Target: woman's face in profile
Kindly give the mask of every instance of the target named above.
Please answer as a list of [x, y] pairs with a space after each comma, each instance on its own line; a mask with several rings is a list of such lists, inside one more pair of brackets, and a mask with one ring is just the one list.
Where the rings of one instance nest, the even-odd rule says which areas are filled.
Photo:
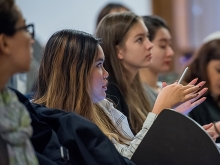
[[216, 98], [220, 96], [220, 59], [215, 59], [217, 60], [212, 60], [208, 63], [207, 68], [207, 75], [209, 80], [210, 86], [209, 84], [209, 89], [213, 97]]
[[10, 59], [13, 65], [14, 70], [15, 74], [17, 72], [25, 72], [29, 70], [32, 56], [33, 50], [32, 45], [34, 42], [34, 41], [29, 33], [28, 33], [26, 28], [25, 27], [26, 25], [25, 20], [22, 15], [18, 7], [15, 7], [15, 11], [16, 9], [18, 14], [18, 19], [16, 25], [15, 24], [15, 29], [19, 29], [20, 30], [16, 30], [13, 36], [8, 36], [7, 38], [10, 57]]
[[103, 51], [100, 45], [98, 47], [98, 54], [93, 65], [89, 82], [90, 84], [91, 92], [90, 90], [90, 95], [93, 103], [95, 103], [104, 99], [105, 99], [106, 95], [105, 91], [107, 90], [107, 82], [108, 72], [104, 69], [103, 65], [105, 58]]
[[124, 66], [125, 68], [131, 72], [135, 71], [135, 73], [138, 69], [147, 67], [151, 64], [151, 60], [152, 56], [151, 57], [151, 52], [153, 45], [149, 40], [148, 35], [148, 30], [143, 21], [141, 20], [140, 20], [135, 24], [133, 25], [127, 33], [125, 37], [125, 42], [123, 46], [118, 46], [117, 49], [117, 56], [118, 58]]
[[172, 38], [170, 33], [168, 30], [168, 29], [162, 27], [158, 29], [152, 42], [154, 45], [154, 47], [152, 49], [152, 57], [151, 64], [149, 67], [155, 71], [155, 72], [160, 73], [166, 72], [170, 69], [173, 56], [174, 56], [174, 52], [171, 46]]

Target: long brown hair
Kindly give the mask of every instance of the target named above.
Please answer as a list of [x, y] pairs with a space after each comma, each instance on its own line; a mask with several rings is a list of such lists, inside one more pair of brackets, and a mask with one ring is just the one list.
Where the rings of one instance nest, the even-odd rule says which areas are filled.
[[[220, 60], [220, 39], [217, 39], [213, 40], [203, 44], [194, 54], [188, 66], [189, 66], [188, 72], [186, 74], [183, 80], [185, 81], [183, 82], [189, 83], [192, 79], [197, 78], [198, 78], [198, 82], [202, 81], [206, 81], [206, 82], [205, 86], [209, 88], [210, 85], [207, 73], [207, 67], [208, 63], [212, 60]], [[220, 98], [218, 98], [218, 105], [220, 102]], [[207, 93], [211, 92], [209, 91], [209, 89]]]
[[87, 33], [81, 31], [73, 30], [63, 30], [59, 31], [52, 35], [46, 45], [43, 55], [43, 57], [39, 71], [39, 74], [37, 80], [35, 92], [34, 102], [39, 104], [44, 105], [49, 108], [55, 108], [64, 110], [69, 112], [73, 111], [95, 123], [108, 137], [113, 137], [117, 140], [122, 143], [127, 140], [117, 129], [105, 112], [97, 105], [92, 103], [90, 95], [89, 79], [91, 72], [93, 64], [98, 53], [99, 40]]
[[193, 56], [193, 60], [190, 62], [188, 71], [184, 78], [184, 81], [188, 83], [193, 79], [197, 77], [198, 78], [198, 82], [202, 81], [206, 81], [206, 86], [209, 86], [209, 82], [207, 72], [207, 66], [210, 61], [215, 59], [220, 60], [220, 39], [216, 39], [204, 44], [197, 50]]
[[130, 11], [130, 9], [124, 5], [119, 3], [109, 3], [103, 7], [99, 14], [97, 18], [96, 25], [97, 26], [103, 17], [110, 13], [113, 9], [117, 11], [120, 11], [120, 9], [124, 9], [125, 10]]
[[137, 22], [141, 20], [140, 17], [131, 12], [126, 12], [122, 13], [116, 13], [105, 16], [99, 24], [96, 31], [96, 37], [101, 38], [102, 42], [101, 45], [105, 54], [105, 61], [104, 66], [109, 73], [111, 77], [115, 79], [118, 86], [128, 106], [128, 107], [132, 129], [136, 133], [140, 131], [142, 127], [148, 113], [151, 109], [149, 102], [145, 95], [138, 73], [135, 77], [133, 82], [129, 84], [129, 78], [130, 74], [128, 70], [127, 71], [121, 62], [117, 57], [117, 53], [116, 46], [120, 45], [122, 47], [125, 42], [127, 33]]

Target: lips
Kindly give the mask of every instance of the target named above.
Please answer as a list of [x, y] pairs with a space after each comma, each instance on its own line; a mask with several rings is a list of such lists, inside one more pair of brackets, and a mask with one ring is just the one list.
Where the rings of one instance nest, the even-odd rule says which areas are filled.
[[153, 55], [149, 54], [148, 55], [147, 54], [145, 58], [150, 59], [148, 58], [152, 58], [152, 56]]
[[102, 86], [103, 89], [107, 90], [107, 88], [108, 80], [105, 84], [105, 85]]
[[171, 63], [171, 61], [165, 61], [165, 64], [170, 65]]

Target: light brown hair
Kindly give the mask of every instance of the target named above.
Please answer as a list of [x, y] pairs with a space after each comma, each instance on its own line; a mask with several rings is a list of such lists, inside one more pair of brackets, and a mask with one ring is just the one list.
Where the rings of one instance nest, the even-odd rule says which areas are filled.
[[122, 13], [116, 13], [105, 16], [99, 24], [96, 33], [96, 37], [101, 38], [102, 42], [101, 45], [105, 54], [105, 61], [104, 66], [109, 73], [109, 75], [115, 79], [118, 86], [128, 106], [129, 113], [132, 130], [136, 133], [140, 131], [146, 118], [147, 114], [151, 111], [151, 107], [147, 98], [145, 94], [138, 73], [135, 77], [133, 82], [129, 84], [129, 78], [130, 74], [129, 70], [125, 69], [125, 68], [121, 62], [117, 57], [117, 51], [116, 46], [123, 46], [126, 40], [126, 36], [131, 28], [141, 19], [140, 17], [131, 12], [124, 12]]

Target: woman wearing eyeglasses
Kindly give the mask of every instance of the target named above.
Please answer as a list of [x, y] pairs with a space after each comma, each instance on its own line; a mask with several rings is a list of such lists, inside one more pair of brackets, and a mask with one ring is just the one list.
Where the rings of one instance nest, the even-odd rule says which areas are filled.
[[[29, 139], [32, 134], [31, 120], [27, 111], [24, 107], [18, 100], [17, 96], [10, 89], [6, 88], [6, 84], [13, 74], [20, 72], [25, 72], [29, 70], [32, 53], [32, 45], [34, 42], [33, 38], [34, 33], [33, 29], [33, 25], [26, 25], [25, 21], [18, 7], [15, 5], [13, 0], [0, 0], [0, 135], [6, 143], [8, 154], [9, 159], [5, 160], [4, 164], [17, 165], [30, 165], [28, 164], [36, 165], [38, 164], [33, 147]], [[6, 151], [0, 151], [0, 155], [1, 154]], [[32, 28], [32, 33], [30, 34], [29, 32]]]

